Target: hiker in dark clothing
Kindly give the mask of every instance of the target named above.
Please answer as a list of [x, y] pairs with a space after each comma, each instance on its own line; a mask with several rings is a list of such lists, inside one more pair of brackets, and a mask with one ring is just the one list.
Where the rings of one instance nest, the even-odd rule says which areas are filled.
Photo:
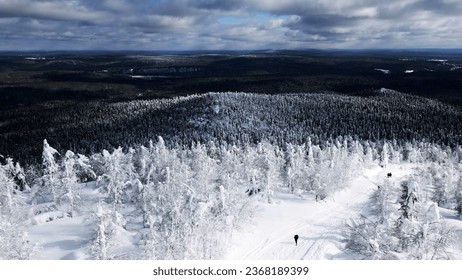
[[296, 247], [297, 245], [297, 243], [299, 236], [297, 235], [294, 236], [295, 242]]

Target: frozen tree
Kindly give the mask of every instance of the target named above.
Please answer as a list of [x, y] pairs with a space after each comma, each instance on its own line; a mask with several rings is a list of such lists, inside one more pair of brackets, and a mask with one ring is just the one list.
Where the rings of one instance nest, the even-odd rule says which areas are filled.
[[462, 176], [460, 176], [458, 181], [455, 193], [455, 208], [460, 218], [461, 215], [462, 217]]
[[127, 170], [124, 169], [123, 162], [124, 155], [120, 146], [119, 148], [114, 150], [112, 154], [109, 157], [109, 171], [107, 174], [109, 181], [106, 187], [108, 192], [109, 199], [116, 205], [122, 204], [122, 202], [126, 180], [128, 179]]
[[409, 162], [414, 163], [422, 162], [424, 160], [423, 159], [420, 148], [417, 146], [410, 143], [406, 143], [404, 149], [403, 154], [404, 154], [403, 158]]
[[87, 249], [90, 259], [100, 260], [117, 259], [127, 258], [125, 257], [126, 252], [120, 251], [116, 243], [124, 231], [124, 227], [127, 222], [120, 213], [107, 207], [103, 202], [99, 202], [96, 206], [96, 210], [93, 216], [96, 227], [94, 234], [94, 238]]
[[86, 156], [78, 153], [75, 159], [75, 165], [74, 169], [77, 176], [78, 182], [84, 183], [96, 180], [97, 177], [90, 163], [90, 159]]
[[42, 165], [42, 170], [43, 174], [41, 178], [40, 184], [35, 192], [34, 199], [36, 203], [52, 202], [56, 202], [60, 194], [60, 189], [59, 166], [55, 159], [55, 155], [58, 154], [57, 150], [53, 148], [48, 144], [47, 140], [43, 140]]
[[14, 172], [14, 179], [16, 183], [18, 190], [23, 191], [30, 191], [30, 188], [26, 180], [24, 169], [20, 166], [19, 162], [16, 162]]
[[97, 207], [95, 215], [97, 228], [95, 233], [95, 237], [89, 248], [90, 259], [100, 260], [104, 260], [108, 259], [108, 246], [109, 248], [108, 239], [111, 238], [107, 235], [111, 234], [110, 229], [107, 228], [109, 222], [109, 218], [102, 205], [101, 202], [97, 205]]
[[391, 215], [393, 211], [392, 205], [392, 201], [393, 195], [392, 190], [393, 186], [390, 180], [386, 179], [381, 185], [377, 186], [377, 188], [374, 192], [372, 196], [372, 207], [373, 212], [378, 218], [378, 222], [383, 225], [388, 229], [391, 227], [390, 222]]
[[350, 250], [363, 256], [367, 259], [377, 260], [382, 259], [395, 259], [392, 250], [392, 238], [388, 229], [384, 227], [380, 220], [376, 221], [361, 215], [359, 220], [352, 219], [347, 223], [346, 240], [346, 249]]
[[13, 209], [13, 199], [14, 185], [15, 187], [14, 181], [6, 171], [4, 166], [0, 165], [0, 215], [9, 215], [10, 213]]
[[287, 185], [291, 193], [295, 193], [297, 191], [308, 189], [308, 183], [307, 179], [308, 169], [308, 164], [307, 164], [305, 147], [298, 145], [287, 144], [286, 149], [286, 175]]
[[19, 162], [14, 163], [12, 158], [7, 157], [9, 158], [6, 159], [6, 163], [4, 167], [3, 167], [6, 173], [13, 179], [14, 183], [14, 188], [20, 191], [30, 191], [30, 187], [26, 181], [25, 174], [23, 168], [20, 166]]
[[412, 179], [401, 182], [400, 209], [399, 207], [400, 215], [397, 221], [396, 235], [399, 240], [399, 249], [400, 251], [409, 253], [416, 256], [420, 254], [418, 250], [421, 246], [423, 240], [425, 236], [423, 232], [425, 228], [421, 225], [423, 221], [419, 221], [419, 208], [418, 185], [416, 181]]
[[102, 188], [107, 192], [109, 201], [116, 207], [121, 206], [126, 200], [131, 198], [127, 197], [131, 194], [128, 189], [130, 185], [130, 174], [132, 174], [133, 164], [131, 160], [127, 160], [127, 156], [123, 152], [121, 147], [114, 150], [112, 154], [105, 150], [102, 151], [103, 164], [102, 168], [104, 171], [103, 175], [98, 178], [98, 186]]
[[13, 223], [2, 216], [0, 216], [0, 260], [29, 260], [33, 258], [39, 249], [38, 245], [31, 242], [29, 239], [27, 232], [24, 231], [18, 228], [18, 225]]
[[27, 260], [32, 258], [38, 249], [37, 245], [30, 242], [27, 234], [23, 229], [25, 218], [25, 214], [22, 213], [22, 207], [16, 204], [14, 195], [15, 191], [15, 185], [13, 175], [9, 172], [5, 171], [8, 169], [8, 163], [6, 166], [0, 165], [0, 260]]
[[381, 157], [381, 161], [380, 165], [385, 168], [388, 167], [389, 157], [389, 146], [387, 142], [385, 141], [382, 148]]
[[267, 143], [259, 144], [259, 153], [260, 163], [262, 167], [263, 171], [262, 179], [264, 183], [263, 190], [263, 194], [264, 200], [268, 203], [273, 203], [273, 195], [274, 191], [280, 188], [283, 184], [281, 174], [281, 170], [283, 163], [282, 152], [278, 148], [271, 145]]
[[321, 179], [321, 175], [319, 173], [315, 173], [317, 174], [312, 175], [310, 180], [310, 184], [312, 189], [314, 192], [316, 201], [320, 201], [325, 199], [328, 195], [328, 191], [326, 187], [325, 183], [323, 183]]
[[137, 162], [138, 170], [138, 174], [142, 182], [146, 183], [149, 170], [150, 162], [149, 150], [145, 147], [141, 145], [138, 155], [136, 162]]
[[393, 253], [394, 249], [394, 244], [396, 240], [392, 226], [393, 201], [392, 199], [393, 195], [391, 190], [393, 186], [387, 178], [382, 185], [378, 186], [372, 195], [371, 200], [371, 212], [369, 218], [361, 214], [359, 219], [354, 219], [347, 223], [346, 242], [346, 248], [363, 256], [368, 259], [394, 259]]
[[80, 202], [79, 186], [77, 182], [77, 176], [75, 170], [77, 159], [76, 155], [71, 151], [67, 151], [63, 159], [63, 176], [61, 180], [62, 188], [63, 192], [60, 196], [58, 200], [59, 204], [65, 207], [65, 211], [70, 217], [74, 217]]
[[399, 203], [400, 203], [400, 207], [401, 217], [408, 220], [412, 219], [416, 217], [417, 209], [417, 202], [419, 201], [418, 196], [418, 185], [416, 181], [411, 179], [412, 180], [403, 181], [401, 184], [401, 195]]
[[[456, 186], [455, 177], [453, 173], [454, 168], [451, 163], [446, 163], [441, 165], [432, 172], [433, 180], [432, 184], [434, 188], [433, 201], [437, 202], [438, 206], [448, 207], [451, 202], [451, 198], [454, 197], [454, 193], [456, 190]], [[435, 163], [431, 166], [435, 167]]]
[[425, 214], [421, 219], [423, 220], [416, 225], [417, 230], [413, 237], [413, 246], [407, 249], [414, 260], [415, 259], [449, 259], [452, 258], [450, 254], [447, 249], [451, 246], [454, 239], [454, 233], [453, 229], [448, 227], [446, 223], [440, 219], [439, 209], [437, 203], [433, 202], [428, 207]]
[[365, 148], [364, 159], [363, 161], [365, 165], [365, 167], [371, 167], [375, 165], [373, 154], [373, 150], [369, 142], [367, 142], [365, 144]]
[[391, 162], [394, 164], [399, 164], [402, 160], [402, 150], [401, 146], [397, 143], [396, 139], [393, 139], [391, 144], [389, 145], [390, 149]]
[[309, 136], [306, 144], [307, 156], [307, 164], [309, 169], [311, 170], [314, 168], [315, 162], [313, 149], [313, 145], [311, 140], [311, 136], [310, 138]]

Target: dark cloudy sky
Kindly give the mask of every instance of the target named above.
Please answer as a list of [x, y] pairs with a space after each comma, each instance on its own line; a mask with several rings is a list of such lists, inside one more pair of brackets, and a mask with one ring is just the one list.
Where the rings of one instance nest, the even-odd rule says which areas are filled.
[[130, 50], [264, 49], [337, 48], [462, 48], [462, 0], [228, 0], [19, 0], [0, 0], [0, 50], [83, 50], [87, 49]]

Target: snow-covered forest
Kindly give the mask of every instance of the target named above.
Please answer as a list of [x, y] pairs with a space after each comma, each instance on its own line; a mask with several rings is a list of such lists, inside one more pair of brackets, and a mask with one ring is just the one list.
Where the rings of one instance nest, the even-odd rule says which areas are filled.
[[264, 140], [282, 147], [287, 143], [302, 145], [310, 137], [314, 144], [323, 145], [334, 138], [348, 136], [360, 140], [368, 140], [379, 146], [383, 139], [403, 146], [408, 142], [421, 141], [457, 147], [462, 141], [462, 113], [459, 108], [439, 101], [401, 93], [387, 89], [372, 91], [366, 96], [355, 96], [330, 92], [297, 94], [258, 94], [229, 92], [204, 94], [170, 99], [139, 100], [119, 102], [89, 101], [84, 103], [66, 104], [59, 102], [51, 102], [24, 112], [20, 108], [0, 113], [0, 117], [11, 120], [1, 124], [0, 131], [9, 132], [0, 134], [0, 149], [4, 156], [10, 156], [24, 164], [41, 164], [42, 140], [46, 139], [59, 151], [71, 150], [77, 153], [88, 155], [121, 147], [125, 149], [141, 145], [147, 146], [150, 141], [162, 135], [168, 147], [188, 146], [196, 142], [205, 143], [210, 141], [240, 145], [255, 144]]
[[[236, 242], [234, 237], [258, 222], [263, 205], [279, 205], [281, 194], [311, 205], [323, 205], [330, 203], [338, 193], [361, 188], [357, 180], [372, 170], [379, 172], [373, 185], [366, 201], [340, 224], [341, 239], [337, 247], [350, 259], [453, 259], [462, 257], [462, 225], [459, 221], [462, 213], [462, 156], [460, 123], [452, 120], [462, 118], [460, 110], [436, 101], [387, 91], [372, 97], [357, 97], [329, 94], [267, 96], [238, 93], [213, 93], [203, 96], [191, 96], [172, 101], [137, 101], [121, 105], [131, 118], [126, 118], [121, 114], [106, 123], [135, 126], [130, 131], [156, 131], [152, 108], [174, 108], [173, 112], [182, 111], [181, 117], [174, 119], [170, 111], [168, 119], [160, 118], [171, 126], [165, 135], [148, 133], [138, 140], [120, 129], [117, 140], [127, 137], [127, 144], [114, 149], [111, 145], [92, 153], [55, 148], [54, 143], [43, 139], [39, 163], [21, 166], [20, 162], [8, 157], [4, 158], [0, 170], [0, 259], [225, 259]], [[202, 106], [180, 107], [185, 102], [189, 104], [201, 102]], [[102, 137], [97, 146], [115, 139]], [[394, 170], [404, 174], [398, 178]], [[72, 230], [60, 232], [64, 228]]]

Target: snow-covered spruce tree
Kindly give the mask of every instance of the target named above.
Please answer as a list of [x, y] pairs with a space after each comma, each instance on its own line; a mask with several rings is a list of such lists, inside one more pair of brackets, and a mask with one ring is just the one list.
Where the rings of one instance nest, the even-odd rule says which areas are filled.
[[385, 140], [382, 148], [381, 157], [380, 165], [384, 168], [387, 168], [388, 166], [390, 154], [389, 156], [389, 146], [387, 142]]
[[21, 166], [19, 162], [16, 162], [15, 167], [14, 175], [14, 179], [16, 182], [16, 183], [18, 190], [23, 191], [30, 191], [30, 188], [26, 180], [26, 178], [24, 170]]
[[112, 210], [112, 206], [108, 207], [105, 203], [100, 201], [96, 206], [96, 210], [94, 216], [95, 224], [96, 228], [94, 233], [95, 237], [89, 245], [87, 249], [88, 253], [90, 259], [97, 260], [120, 259], [130, 259], [131, 257], [127, 255], [127, 252], [124, 252], [120, 244], [116, 244], [119, 240], [126, 229], [122, 228], [126, 225], [126, 221], [119, 212]]
[[433, 199], [440, 207], [449, 207], [450, 200], [454, 193], [456, 188], [455, 187], [454, 176], [453, 171], [454, 169], [451, 163], [446, 163], [442, 166], [439, 166], [437, 171], [433, 173], [433, 180], [432, 184], [434, 188]]
[[57, 150], [51, 147], [45, 138], [43, 142], [42, 163], [42, 170], [43, 174], [39, 183], [34, 193], [34, 202], [38, 204], [43, 203], [56, 202], [60, 194], [60, 187], [61, 187], [59, 175], [59, 166], [55, 159], [55, 155], [58, 154]]
[[14, 181], [6, 170], [7, 166], [0, 165], [0, 211], [1, 209], [0, 215], [4, 215], [8, 216], [13, 210], [13, 194], [15, 186]]
[[123, 204], [125, 197], [128, 193], [127, 188], [130, 182], [129, 174], [130, 174], [133, 168], [132, 162], [127, 162], [127, 156], [123, 152], [121, 147], [114, 150], [112, 154], [105, 150], [102, 153], [102, 160], [103, 164], [101, 168], [102, 170], [102, 175], [98, 177], [97, 182], [98, 187], [102, 188], [107, 192], [109, 201], [117, 208]]
[[252, 196], [259, 194], [266, 187], [263, 181], [264, 166], [260, 160], [257, 149], [250, 146], [248, 146], [243, 149], [242, 161], [243, 159], [243, 166], [244, 168], [239, 171], [240, 174], [245, 180], [241, 183], [246, 186], [246, 191], [247, 195]]
[[[212, 259], [218, 256], [226, 241], [222, 239], [225, 229], [226, 201], [227, 195], [224, 189], [217, 184], [219, 171], [217, 161], [207, 154], [213, 154], [215, 149], [212, 143], [206, 145], [195, 145], [189, 152], [179, 151], [175, 152], [178, 156], [177, 160], [172, 161], [171, 165], [167, 172], [164, 187], [171, 191], [165, 196], [170, 202], [172, 211], [163, 214], [163, 220], [172, 225], [172, 231], [169, 235], [170, 248], [166, 253], [177, 259]], [[160, 232], [165, 234], [166, 227]]]
[[95, 237], [90, 246], [88, 250], [90, 259], [97, 260], [104, 260], [108, 259], [108, 255], [109, 239], [108, 235], [112, 232], [106, 228], [109, 222], [108, 216], [103, 209], [101, 201], [97, 206], [95, 215], [97, 228], [95, 233]]
[[0, 260], [29, 260], [33, 258], [37, 252], [39, 248], [37, 244], [32, 243], [29, 239], [27, 232], [18, 229], [18, 225], [11, 222], [11, 220], [7, 219], [6, 220], [4, 216], [0, 216]]
[[258, 144], [258, 165], [262, 168], [263, 194], [263, 200], [268, 203], [273, 203], [273, 196], [274, 190], [281, 188], [283, 184], [281, 174], [283, 162], [282, 151], [276, 146], [271, 145], [267, 142]]
[[347, 163], [350, 173], [350, 175], [352, 178], [356, 176], [364, 167], [364, 152], [362, 144], [359, 141], [355, 140], [350, 142], [349, 152], [348, 153], [348, 157], [344, 159], [345, 163], [346, 165]]
[[455, 193], [455, 209], [457, 212], [460, 218], [461, 215], [462, 217], [462, 176], [460, 176], [458, 181]]
[[399, 203], [400, 207], [399, 209], [401, 213], [401, 218], [409, 220], [417, 217], [417, 202], [419, 201], [418, 194], [418, 185], [416, 181], [412, 179], [401, 182], [401, 194]]
[[401, 252], [408, 252], [412, 250], [415, 246], [418, 246], [418, 241], [416, 238], [420, 230], [418, 223], [416, 221], [418, 211], [417, 206], [417, 202], [419, 201], [418, 194], [418, 186], [416, 181], [412, 179], [401, 182], [401, 194], [399, 202], [400, 206], [399, 210], [400, 214], [399, 218], [396, 222], [396, 235], [399, 240], [399, 245], [398, 250]]
[[372, 167], [376, 165], [374, 158], [374, 152], [370, 144], [371, 143], [367, 141], [365, 144], [364, 148], [365, 150], [363, 160], [365, 167]]
[[395, 259], [391, 251], [392, 247], [392, 238], [389, 231], [380, 220], [371, 220], [375, 218], [374, 216], [369, 218], [361, 215], [359, 221], [354, 219], [351, 220], [347, 223], [346, 242], [345, 248], [362, 256], [366, 259], [378, 260], [381, 259]]
[[403, 150], [403, 159], [411, 163], [418, 163], [423, 162], [423, 159], [420, 148], [419, 147], [408, 142], [407, 142]]
[[59, 196], [58, 200], [58, 204], [65, 208], [64, 210], [69, 217], [74, 217], [80, 203], [80, 191], [77, 176], [75, 170], [77, 159], [76, 155], [71, 151], [67, 151], [64, 156], [62, 164], [63, 166], [63, 175], [61, 181], [63, 193]]
[[[251, 211], [248, 201], [255, 201], [254, 196], [250, 197], [244, 192], [250, 185], [249, 178], [250, 169], [257, 168], [256, 164], [258, 156], [253, 157], [252, 164], [244, 165], [244, 151], [232, 146], [229, 150], [223, 146], [218, 147], [213, 144], [195, 144], [189, 149], [168, 149], [161, 144], [160, 149], [155, 149], [158, 143], [150, 148], [150, 154], [159, 155], [161, 151], [162, 156], [156, 160], [151, 161], [145, 185], [139, 179], [138, 184], [139, 194], [137, 199], [142, 213], [144, 227], [140, 246], [146, 258], [167, 259], [212, 259], [221, 256], [231, 235], [233, 227], [237, 226]], [[253, 150], [253, 155], [258, 155], [255, 147], [247, 147]], [[259, 182], [264, 182], [264, 178], [259, 177]]]
[[98, 178], [97, 177], [90, 163], [90, 159], [86, 156], [78, 153], [75, 159], [75, 164], [74, 168], [77, 176], [78, 182], [83, 183], [94, 181]]
[[13, 159], [11, 158], [7, 158], [6, 161], [4, 168], [7, 174], [13, 178], [15, 185], [15, 189], [19, 190], [20, 191], [30, 191], [30, 187], [28, 185], [26, 181], [25, 174], [23, 169], [20, 165], [19, 162], [14, 163]]
[[312, 185], [317, 188], [313, 189], [317, 200], [322, 200], [335, 192], [348, 186], [349, 183], [358, 169], [361, 163], [360, 157], [355, 156], [351, 153], [354, 151], [348, 151], [348, 144], [343, 145], [338, 141], [336, 141], [332, 144], [329, 143], [325, 149], [318, 152], [318, 157], [316, 163], [315, 174], [311, 177]]
[[[218, 187], [223, 189], [225, 195], [224, 208], [227, 215], [227, 219], [229, 227], [238, 227], [247, 222], [253, 214], [253, 206], [255, 201], [254, 196], [249, 196], [246, 192], [249, 188], [247, 174], [249, 167], [245, 165], [245, 158], [246, 153], [242, 147], [232, 146], [223, 146], [220, 147], [220, 157], [219, 164], [220, 172], [218, 172]], [[279, 159], [282, 165], [283, 158], [282, 155]]]
[[393, 139], [391, 142], [390, 146], [389, 144], [390, 149], [391, 163], [395, 164], [399, 164], [402, 160], [403, 155], [402, 154], [402, 147], [397, 143], [396, 139]]
[[141, 232], [140, 246], [142, 250], [143, 254], [143, 258], [148, 259], [161, 259], [160, 252], [158, 253], [159, 238], [158, 225], [157, 206], [156, 201], [156, 196], [154, 192], [156, 191], [155, 185], [151, 183], [144, 185], [139, 179], [135, 182], [138, 192], [138, 196], [137, 203], [139, 206], [143, 220], [143, 225], [144, 229]]
[[307, 188], [308, 183], [306, 179], [307, 170], [306, 169], [308, 165], [305, 156], [306, 154], [304, 146], [295, 145], [291, 144], [286, 144], [286, 174], [287, 186], [290, 192], [294, 193]]
[[418, 194], [419, 190], [417, 182], [413, 179], [410, 179], [401, 183], [402, 190], [402, 194], [400, 198], [400, 206], [399, 210], [401, 214], [397, 221], [396, 233], [396, 238], [399, 240], [397, 250], [402, 253], [406, 253], [408, 258], [417, 259], [446, 259], [450, 258], [446, 250], [450, 243], [452, 238], [452, 231], [443, 223], [439, 219], [438, 207], [437, 203], [432, 203], [426, 211], [421, 211], [424, 206], [419, 203], [421, 199]]
[[24, 217], [21, 213], [21, 208], [19, 205], [15, 205], [14, 194], [16, 188], [14, 180], [11, 173], [6, 171], [9, 167], [8, 165], [4, 166], [0, 164], [0, 260], [24, 260], [31, 259], [36, 252], [38, 247], [29, 241], [27, 233], [22, 230], [22, 224], [24, 221]]
[[372, 196], [372, 204], [371, 208], [373, 212], [378, 218], [379, 223], [384, 225], [387, 229], [391, 229], [390, 218], [391, 220], [391, 215], [394, 210], [392, 207], [393, 189], [393, 184], [387, 177], [382, 184], [377, 187]]
[[440, 216], [437, 203], [431, 203], [428, 208], [424, 217], [419, 225], [420, 229], [415, 239], [418, 245], [410, 251], [412, 258], [419, 259], [451, 259], [451, 255], [448, 253], [448, 249], [451, 245], [454, 238], [454, 231], [448, 227], [446, 223], [440, 219]]
[[378, 186], [372, 195], [371, 200], [371, 211], [370, 216], [360, 215], [359, 220], [353, 219], [347, 224], [346, 241], [346, 249], [350, 250], [363, 256], [367, 259], [395, 259], [393, 252], [395, 245], [396, 239], [393, 235], [392, 218], [393, 206], [392, 195], [392, 182], [386, 178], [382, 185]]
[[135, 168], [137, 171], [139, 178], [139, 180], [143, 183], [147, 183], [147, 179], [150, 166], [150, 160], [149, 149], [144, 146], [141, 146], [135, 160]]
[[[178, 167], [179, 162], [175, 152], [170, 152], [164, 145], [163, 140], [159, 143], [150, 145], [148, 158], [152, 158], [149, 164], [149, 170], [143, 180], [147, 180], [145, 185], [139, 179], [135, 180], [136, 197], [134, 200], [140, 205], [143, 219], [142, 241], [140, 245], [145, 254], [145, 258], [168, 259], [183, 259], [186, 251], [184, 246], [189, 236], [183, 233], [189, 225], [188, 220], [181, 217], [183, 213], [182, 209], [188, 205], [183, 193], [188, 191], [188, 186], [187, 182], [191, 180], [191, 176], [182, 176], [183, 167]], [[163, 155], [155, 160], [154, 155], [159, 155]], [[180, 179], [184, 179], [183, 183]]]

